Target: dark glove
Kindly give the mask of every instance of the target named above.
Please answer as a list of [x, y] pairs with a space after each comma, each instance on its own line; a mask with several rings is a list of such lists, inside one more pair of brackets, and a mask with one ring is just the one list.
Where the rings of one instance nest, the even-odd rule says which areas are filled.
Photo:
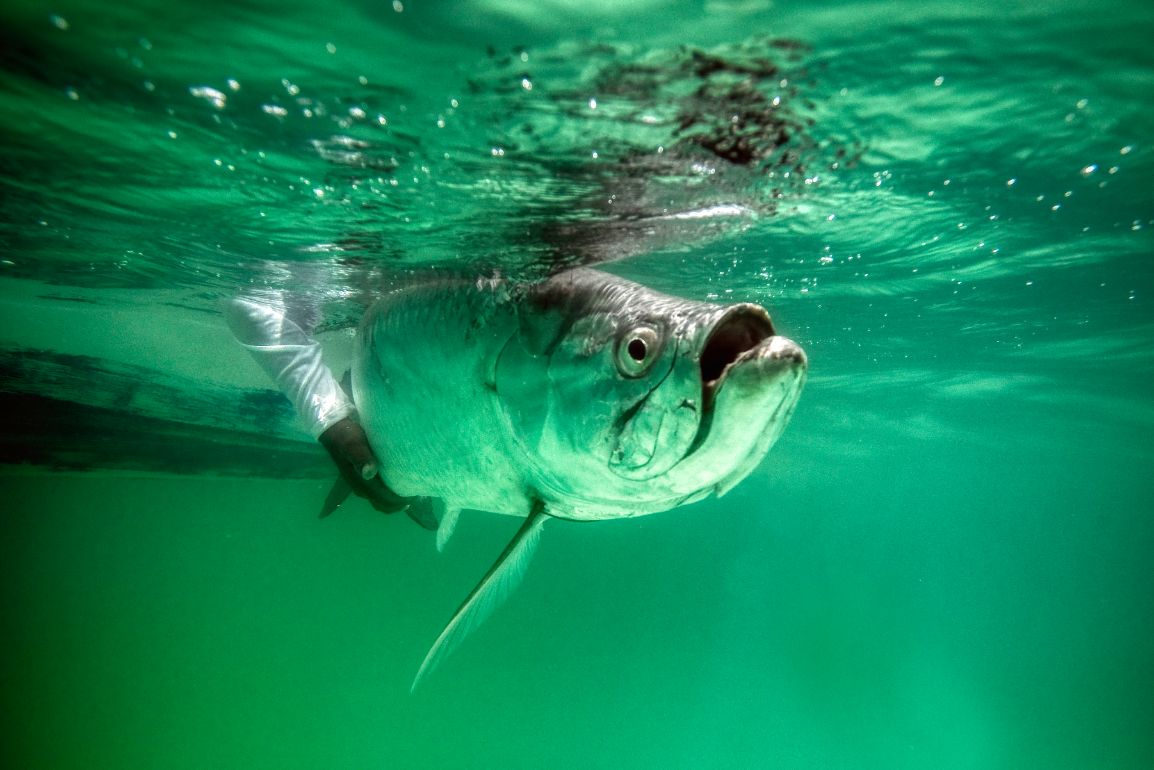
[[[351, 492], [369, 501], [375, 509], [384, 513], [395, 513], [409, 506], [411, 499], [399, 496], [384, 484], [378, 473], [378, 464], [361, 425], [352, 418], [346, 417], [333, 424], [319, 436], [319, 440], [333, 459], [344, 483]], [[348, 493], [335, 487], [325, 504], [322, 517], [332, 513]]]

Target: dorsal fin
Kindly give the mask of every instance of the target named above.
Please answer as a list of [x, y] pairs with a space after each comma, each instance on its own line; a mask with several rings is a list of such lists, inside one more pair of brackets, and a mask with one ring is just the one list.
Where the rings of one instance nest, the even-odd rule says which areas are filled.
[[439, 524], [436, 533], [436, 547], [438, 552], [442, 552], [445, 546], [455, 530], [461, 509], [457, 507], [452, 507], [445, 505], [442, 500], [438, 518]]
[[411, 691], [415, 691], [420, 682], [476, 627], [519, 585], [539, 538], [544, 522], [548, 517], [544, 511], [544, 504], [538, 501], [516, 534], [490, 569], [461, 605], [431, 647], [413, 680]]

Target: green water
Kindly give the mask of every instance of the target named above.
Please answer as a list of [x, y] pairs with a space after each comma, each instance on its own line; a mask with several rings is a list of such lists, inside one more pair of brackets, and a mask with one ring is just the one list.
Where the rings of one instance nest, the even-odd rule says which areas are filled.
[[[0, 365], [5, 459], [0, 537], [0, 762], [19, 768], [650, 768], [1146, 768], [1154, 766], [1154, 311], [1154, 53], [1154, 7], [1142, 2], [706, 2], [702, 4], [534, 2], [44, 3], [7, 1], [0, 16]], [[809, 354], [812, 374], [792, 425], [761, 467], [728, 497], [637, 520], [551, 527], [520, 590], [411, 696], [407, 688], [428, 644], [516, 527], [517, 521], [468, 514], [443, 555], [411, 521], [351, 504], [326, 521], [315, 517], [328, 483], [324, 460], [262, 394], [269, 387], [220, 323], [216, 302], [241, 290], [284, 291], [321, 307], [336, 339], [370, 293], [431, 268], [531, 277], [560, 258], [602, 259], [609, 252], [627, 256], [608, 269], [686, 298], [761, 301]], [[755, 87], [789, 129], [789, 142], [749, 165], [726, 163], [684, 139], [729, 119], [698, 90], [737, 87], [768, 61], [777, 69]], [[737, 204], [744, 216], [645, 229], [637, 215]], [[724, 59], [729, 72], [702, 74], [702, 56]], [[36, 428], [65, 414], [47, 439]]]

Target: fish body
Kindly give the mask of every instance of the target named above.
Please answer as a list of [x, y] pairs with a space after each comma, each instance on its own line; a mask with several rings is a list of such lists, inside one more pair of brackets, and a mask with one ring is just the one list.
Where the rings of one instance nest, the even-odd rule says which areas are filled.
[[597, 520], [650, 514], [726, 492], [756, 468], [791, 416], [805, 379], [807, 360], [800, 346], [776, 334], [766, 310], [754, 304], [719, 305], [671, 297], [605, 272], [576, 268], [535, 284], [512, 284], [501, 280], [442, 282], [402, 289], [379, 299], [362, 320], [352, 367], [353, 397], [387, 485], [400, 495], [436, 498], [443, 512], [438, 544], [442, 544], [462, 508], [526, 517], [517, 537], [454, 616], [424, 662], [417, 681], [506, 595], [521, 575], [546, 519]]
[[387, 484], [403, 496], [435, 496], [450, 506], [526, 517], [539, 500], [553, 517], [587, 520], [650, 514], [729, 489], [752, 470], [784, 428], [799, 396], [806, 370], [806, 357], [798, 345], [774, 334], [768, 315], [756, 304], [718, 305], [670, 297], [606, 273], [580, 268], [522, 288], [502, 282], [446, 282], [408, 288], [382, 298], [365, 315], [353, 364], [353, 394]]
[[517, 311], [502, 285], [447, 281], [415, 286], [383, 297], [367, 312], [358, 334], [352, 369], [353, 397], [388, 486], [402, 496], [436, 496], [448, 506], [523, 516], [532, 509], [525, 490], [525, 462], [504, 420], [495, 388], [494, 366], [517, 331]]

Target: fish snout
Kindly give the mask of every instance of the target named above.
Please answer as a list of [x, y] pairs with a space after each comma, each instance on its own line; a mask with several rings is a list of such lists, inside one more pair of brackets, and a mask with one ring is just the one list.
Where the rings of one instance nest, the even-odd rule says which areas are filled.
[[804, 381], [807, 373], [808, 359], [803, 349], [794, 341], [786, 337], [774, 335], [742, 354], [727, 367], [721, 378], [713, 385], [714, 399], [723, 388], [733, 398], [773, 401], [781, 397], [782, 392], [778, 386], [784, 386], [788, 392], [798, 388]]
[[764, 351], [761, 356], [771, 362], [779, 362], [789, 367], [804, 370], [808, 368], [808, 358], [803, 349], [795, 342], [787, 337], [775, 336], [768, 340], [764, 347]]

